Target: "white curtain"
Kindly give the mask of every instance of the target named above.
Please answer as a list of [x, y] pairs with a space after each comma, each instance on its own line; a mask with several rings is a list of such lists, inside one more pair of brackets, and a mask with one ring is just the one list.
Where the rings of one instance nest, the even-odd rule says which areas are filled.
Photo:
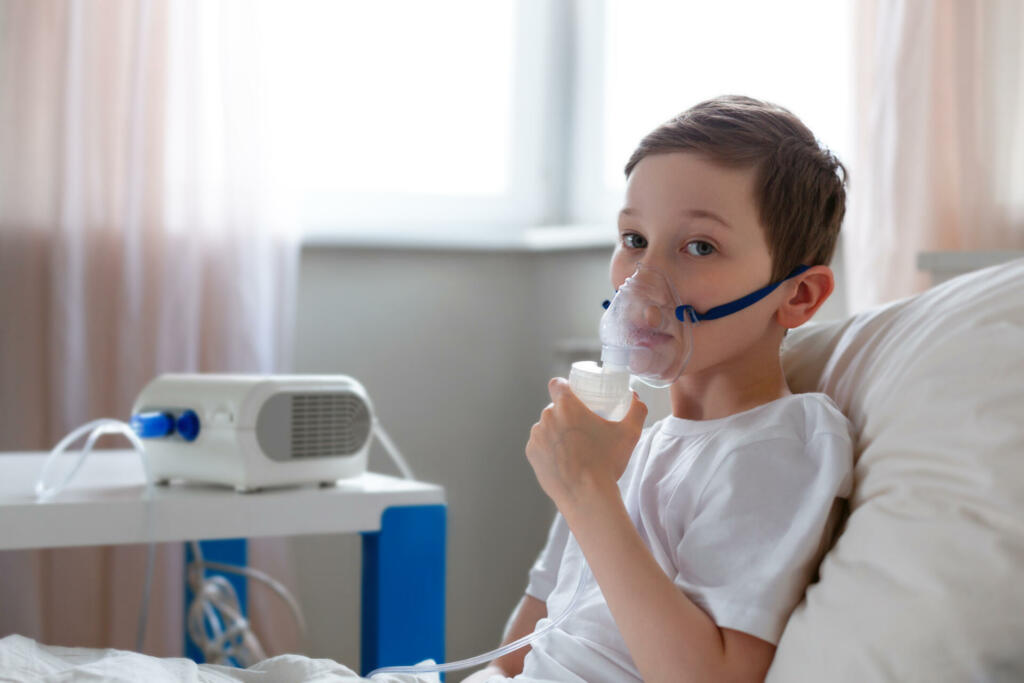
[[[289, 169], [281, 166], [268, 126], [266, 92], [258, 75], [266, 57], [256, 3], [206, 0], [146, 1], [0, 0], [0, 413], [0, 450], [47, 450], [68, 430], [98, 416], [127, 419], [134, 398], [149, 378], [166, 371], [283, 371], [291, 363], [298, 248], [284, 185]], [[54, 644], [133, 649], [144, 570], [144, 548], [85, 548], [0, 554], [0, 635], [16, 632]], [[182, 571], [180, 546], [172, 544], [160, 548], [145, 651], [158, 655], [181, 655]], [[281, 544], [256, 544], [251, 562], [287, 579]], [[281, 647], [289, 650], [287, 617], [269, 620]], [[112, 440], [101, 445], [127, 447]]]
[[856, 0], [855, 6], [856, 131], [857, 145], [851, 178], [850, 209], [844, 242], [851, 312], [926, 289], [929, 280], [916, 270], [916, 256], [919, 251], [1024, 249], [1024, 4], [1018, 0]]

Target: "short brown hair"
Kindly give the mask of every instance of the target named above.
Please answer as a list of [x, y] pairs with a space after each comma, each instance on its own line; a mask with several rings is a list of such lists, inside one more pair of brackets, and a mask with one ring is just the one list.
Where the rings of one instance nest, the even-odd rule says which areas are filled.
[[773, 262], [772, 282], [781, 279], [802, 263], [809, 265], [828, 264], [832, 257], [845, 212], [845, 187], [848, 175], [845, 167], [828, 149], [818, 143], [811, 131], [790, 111], [780, 106], [744, 96], [721, 96], [698, 104], [663, 124], [643, 138], [627, 163], [625, 171], [627, 179], [638, 162], [648, 155], [680, 151], [693, 151], [724, 165], [756, 168], [755, 198]]

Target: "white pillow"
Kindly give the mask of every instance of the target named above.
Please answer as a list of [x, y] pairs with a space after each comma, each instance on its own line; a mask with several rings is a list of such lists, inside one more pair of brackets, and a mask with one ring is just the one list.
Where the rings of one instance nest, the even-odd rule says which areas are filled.
[[820, 580], [811, 586], [787, 624], [767, 679], [768, 683], [899, 681], [1024, 681], [1024, 259], [958, 277], [919, 295], [841, 321], [794, 330], [785, 343], [784, 362], [792, 391], [824, 391], [849, 416], [855, 431], [855, 485], [844, 530], [820, 566]]

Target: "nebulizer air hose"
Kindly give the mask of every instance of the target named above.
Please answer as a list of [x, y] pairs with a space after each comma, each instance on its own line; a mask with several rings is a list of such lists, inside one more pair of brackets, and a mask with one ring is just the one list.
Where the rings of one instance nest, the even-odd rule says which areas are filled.
[[466, 659], [448, 663], [438, 664], [427, 664], [411, 666], [395, 666], [378, 668], [367, 675], [371, 678], [378, 674], [415, 674], [456, 671], [482, 665], [527, 646], [558, 626], [575, 611], [578, 602], [584, 590], [589, 571], [584, 563], [576, 589], [566, 609], [557, 617], [541, 628], [513, 642], [489, 652]]

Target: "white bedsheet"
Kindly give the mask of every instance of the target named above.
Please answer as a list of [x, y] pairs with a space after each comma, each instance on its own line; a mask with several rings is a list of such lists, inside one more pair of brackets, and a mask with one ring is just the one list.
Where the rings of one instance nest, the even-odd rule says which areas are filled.
[[[299, 655], [283, 655], [271, 658], [245, 669], [206, 664], [198, 665], [187, 658], [159, 658], [123, 650], [65, 647], [44, 645], [24, 636], [10, 635], [0, 640], [0, 682], [90, 682], [135, 683], [139, 681], [186, 683], [264, 683], [369, 681], [343, 665], [328, 659], [313, 659]], [[438, 674], [418, 676], [376, 676], [373, 683], [441, 683]]]

